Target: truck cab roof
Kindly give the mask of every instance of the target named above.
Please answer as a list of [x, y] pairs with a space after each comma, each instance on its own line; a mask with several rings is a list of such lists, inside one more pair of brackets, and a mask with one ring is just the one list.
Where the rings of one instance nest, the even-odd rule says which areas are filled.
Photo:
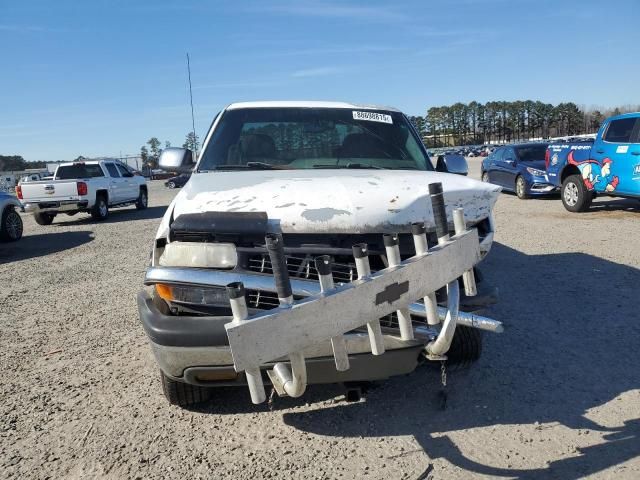
[[640, 117], [640, 112], [629, 112], [607, 118], [606, 121], [609, 122], [615, 120], [627, 118]]
[[77, 165], [81, 164], [88, 165], [94, 165], [103, 163], [107, 162], [116, 163], [122, 163], [118, 161], [120, 160], [114, 159], [103, 159], [99, 160], [84, 160], [80, 161], [66, 162], [58, 164], [58, 167], [61, 167]]
[[352, 109], [381, 110], [399, 112], [399, 110], [393, 107], [369, 104], [356, 104], [347, 102], [327, 101], [254, 101], [250, 102], [236, 102], [229, 105], [225, 110], [231, 110], [253, 108], [335, 108]]

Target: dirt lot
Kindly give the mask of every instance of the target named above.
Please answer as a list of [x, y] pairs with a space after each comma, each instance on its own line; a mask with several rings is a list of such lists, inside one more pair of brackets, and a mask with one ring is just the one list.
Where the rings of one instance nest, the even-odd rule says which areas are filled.
[[[221, 390], [214, 402], [191, 412], [168, 405], [161, 393], [158, 375], [138, 319], [134, 296], [141, 285], [154, 231], [174, 193], [153, 182], [148, 211], [115, 210], [106, 223], [93, 223], [88, 216], [60, 217], [50, 227], [41, 227], [25, 215], [25, 236], [19, 244], [0, 246], [0, 478], [369, 478], [390, 479], [498, 477], [516, 478], [640, 478], [640, 317], [640, 202], [599, 199], [590, 213], [568, 214], [559, 199], [523, 201], [504, 193], [496, 206], [497, 240], [484, 266], [485, 277], [500, 288], [501, 301], [490, 313], [509, 327], [502, 336], [486, 335], [484, 356], [470, 371], [450, 373], [448, 409], [441, 411], [437, 399], [439, 372], [425, 367], [407, 377], [394, 379], [369, 392], [364, 402], [345, 403], [337, 387], [311, 387], [302, 400], [276, 399], [273, 411], [250, 405], [247, 390]], [[478, 160], [472, 160], [473, 174], [478, 175]]]

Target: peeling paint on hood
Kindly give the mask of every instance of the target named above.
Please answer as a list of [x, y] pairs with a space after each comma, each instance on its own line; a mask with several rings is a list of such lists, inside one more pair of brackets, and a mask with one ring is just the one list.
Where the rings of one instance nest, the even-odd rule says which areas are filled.
[[425, 221], [429, 230], [435, 229], [427, 184], [442, 181], [449, 220], [453, 208], [463, 207], [467, 222], [474, 222], [489, 216], [501, 188], [462, 176], [430, 171], [374, 170], [346, 170], [285, 170], [195, 173], [174, 200], [161, 224], [159, 234], [167, 229], [172, 206], [174, 219], [181, 214], [211, 211], [238, 212], [264, 211], [268, 214], [270, 230], [286, 233], [378, 233], [409, 232], [411, 222]]

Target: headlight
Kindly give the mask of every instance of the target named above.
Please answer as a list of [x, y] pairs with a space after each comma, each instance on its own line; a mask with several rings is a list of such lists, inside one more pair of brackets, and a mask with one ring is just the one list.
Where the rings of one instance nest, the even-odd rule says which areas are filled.
[[161, 298], [167, 301], [181, 303], [199, 305], [228, 305], [229, 301], [228, 295], [224, 287], [206, 287], [188, 286], [165, 284], [155, 284], [156, 291]]
[[531, 167], [527, 167], [526, 170], [531, 174], [534, 176], [538, 176], [543, 177], [546, 175], [546, 172], [541, 170], [536, 169]]
[[235, 267], [238, 261], [237, 252], [235, 245], [230, 243], [210, 243], [188, 242], [176, 242], [167, 243], [159, 260], [159, 266], [231, 269]]

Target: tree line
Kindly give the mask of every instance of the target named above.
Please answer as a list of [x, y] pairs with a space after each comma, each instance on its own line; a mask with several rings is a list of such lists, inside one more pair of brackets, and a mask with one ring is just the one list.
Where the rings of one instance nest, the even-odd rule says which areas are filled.
[[42, 161], [35, 161], [27, 162], [22, 156], [18, 155], [0, 155], [0, 172], [21, 171], [28, 169], [37, 168], [46, 168], [46, 162]]
[[414, 116], [410, 118], [428, 147], [439, 147], [457, 145], [474, 145], [488, 143], [498, 143], [593, 133], [597, 131], [603, 120], [609, 116], [632, 111], [638, 111], [640, 106], [617, 107], [613, 109], [588, 109], [571, 102], [561, 103], [555, 105], [539, 101], [525, 100], [515, 101], [493, 101], [482, 104], [474, 101], [467, 104], [459, 102], [448, 106], [432, 107], [428, 109], [425, 116]]

